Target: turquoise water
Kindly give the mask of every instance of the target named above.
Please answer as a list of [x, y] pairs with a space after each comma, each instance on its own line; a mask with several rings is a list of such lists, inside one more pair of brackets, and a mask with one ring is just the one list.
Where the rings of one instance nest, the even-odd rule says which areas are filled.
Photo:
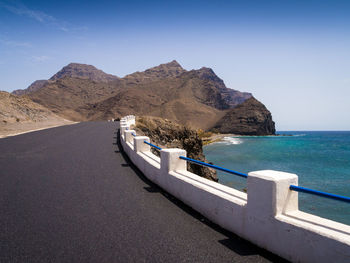
[[[293, 173], [299, 175], [299, 185], [305, 187], [350, 197], [350, 132], [346, 131], [332, 132], [302, 132], [279, 132], [279, 134], [287, 134], [292, 136], [240, 137], [226, 137], [223, 142], [215, 143], [204, 147], [204, 152], [207, 159], [217, 165], [245, 173], [252, 171], [269, 169]], [[299, 206], [300, 210], [350, 225], [350, 204], [311, 195], [303, 193], [299, 193]], [[246, 188], [246, 179], [242, 178], [222, 172], [218, 172], [219, 182], [242, 191]]]

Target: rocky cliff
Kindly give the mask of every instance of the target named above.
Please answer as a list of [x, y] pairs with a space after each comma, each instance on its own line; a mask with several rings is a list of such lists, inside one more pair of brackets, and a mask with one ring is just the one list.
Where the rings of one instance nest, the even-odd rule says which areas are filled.
[[230, 133], [244, 135], [271, 135], [275, 134], [275, 123], [273, 122], [271, 114], [263, 104], [252, 97], [234, 108], [228, 111], [224, 117], [220, 119], [213, 129], [221, 133]]
[[[180, 148], [186, 150], [187, 154], [187, 157], [206, 162], [202, 147], [202, 141], [199, 137], [196, 131], [184, 126], [174, 123], [169, 120], [153, 117], [137, 117], [135, 130], [139, 136], [141, 134], [150, 137], [151, 142], [161, 147], [168, 148]], [[218, 181], [217, 175], [215, 170], [194, 164], [188, 162], [188, 170], [198, 175], [214, 181]], [[158, 151], [152, 148], [152, 149], [155, 154], [159, 155]]]

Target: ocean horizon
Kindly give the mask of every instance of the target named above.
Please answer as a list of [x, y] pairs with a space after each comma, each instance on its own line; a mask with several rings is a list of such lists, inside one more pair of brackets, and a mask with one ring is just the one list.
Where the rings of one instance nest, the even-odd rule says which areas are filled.
[[[208, 161], [220, 166], [237, 171], [245, 173], [260, 170], [275, 170], [297, 174], [299, 178], [299, 186], [326, 192], [350, 197], [350, 131], [278, 131], [277, 134], [286, 136], [227, 136], [222, 141], [211, 144], [204, 147], [204, 152]], [[304, 193], [299, 193], [299, 210], [350, 225], [350, 204], [339, 201], [333, 200]], [[222, 172], [218, 172], [219, 183], [223, 184], [241, 191], [246, 191], [246, 179]]]

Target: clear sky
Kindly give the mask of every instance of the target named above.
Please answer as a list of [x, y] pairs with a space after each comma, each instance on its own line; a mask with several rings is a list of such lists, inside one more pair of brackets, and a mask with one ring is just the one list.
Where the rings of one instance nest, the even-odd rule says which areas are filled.
[[52, 1], [16, 1], [0, 0], [0, 89], [8, 91], [25, 88], [37, 79], [47, 79], [70, 62], [91, 64], [106, 72], [121, 77], [132, 72], [145, 70], [150, 67], [176, 59], [186, 69], [197, 69], [203, 66], [212, 68], [219, 77], [223, 79], [227, 87], [250, 92], [267, 106], [272, 113], [278, 130], [350, 130], [350, 1], [326, 0], [304, 1], [290, 1], [286, 0], [270, 1], [259, 0], [203, 1], [182, 0], [172, 1], [87, 1], [70, 0]]

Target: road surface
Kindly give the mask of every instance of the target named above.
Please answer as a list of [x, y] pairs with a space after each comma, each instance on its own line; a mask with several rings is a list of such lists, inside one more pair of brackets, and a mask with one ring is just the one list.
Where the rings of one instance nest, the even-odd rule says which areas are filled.
[[0, 140], [0, 262], [260, 262], [281, 261], [281, 259], [249, 243], [209, 222], [196, 212], [172, 197], [147, 180], [128, 160], [117, 143], [116, 134], [118, 123], [98, 122], [89, 122], [44, 130], [7, 138]]

